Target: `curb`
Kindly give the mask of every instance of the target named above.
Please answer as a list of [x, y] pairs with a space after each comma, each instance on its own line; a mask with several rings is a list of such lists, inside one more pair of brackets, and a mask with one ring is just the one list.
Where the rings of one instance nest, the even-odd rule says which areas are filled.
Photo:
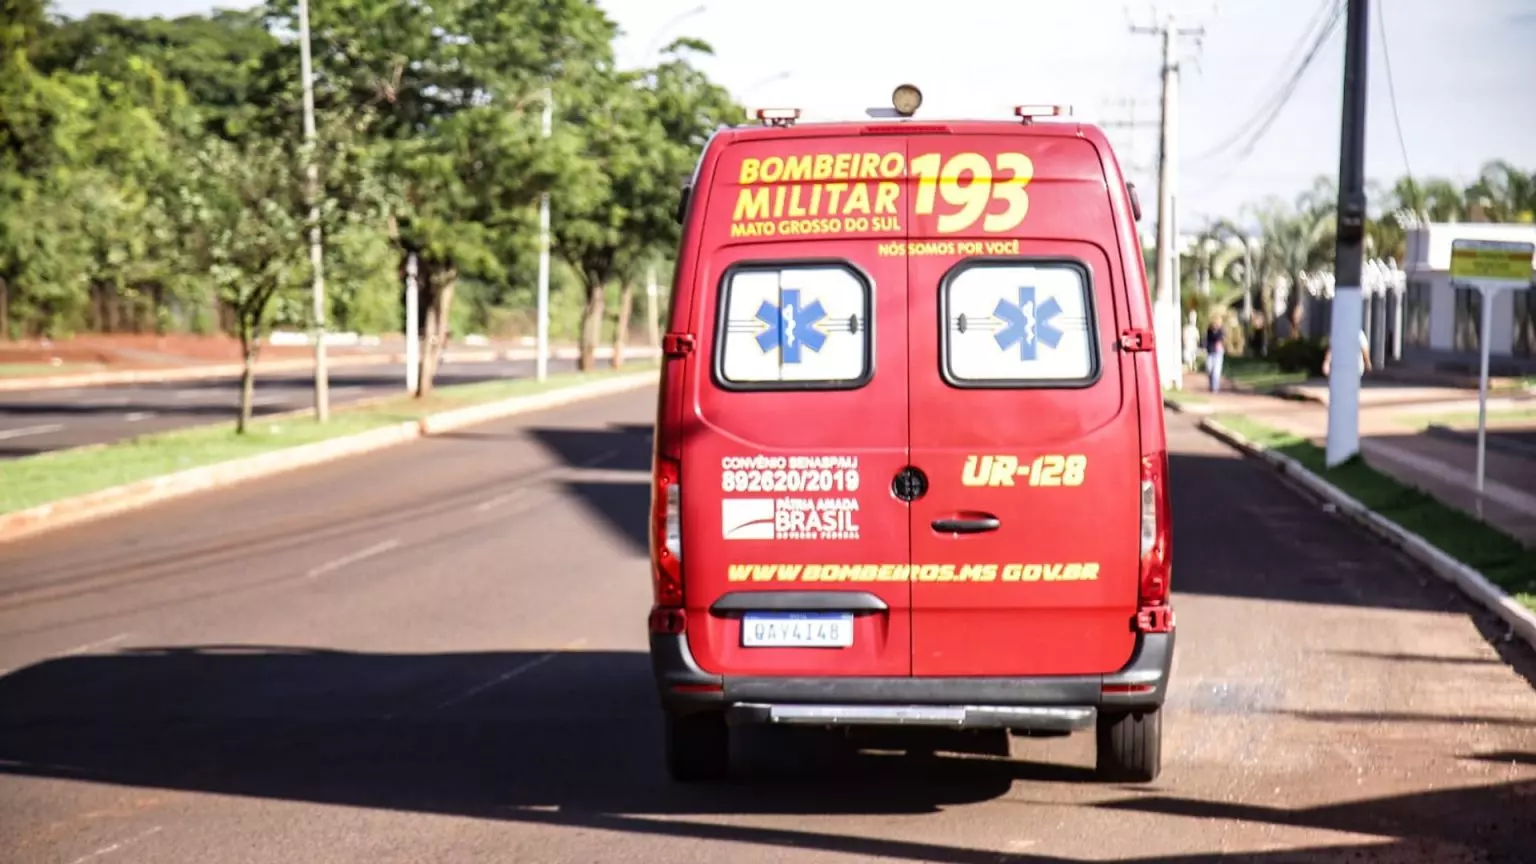
[[[1521, 443], [1497, 437], [1495, 433], [1501, 431], [1496, 428], [1489, 428], [1486, 443], [1487, 450], [1527, 459], [1536, 459], [1536, 446]], [[1475, 430], [1461, 430], [1438, 424], [1430, 424], [1425, 429], [1426, 434], [1431, 436], [1465, 445], [1475, 446], [1477, 437]]]
[[1181, 403], [1164, 397], [1163, 402], [1165, 409], [1176, 413], [1206, 416], [1214, 413], [1210, 407], [1196, 403]]
[[491, 420], [565, 405], [640, 388], [656, 382], [656, 369], [591, 382], [430, 415], [357, 434], [180, 471], [0, 515], [0, 544], [45, 532], [138, 509], [167, 500], [371, 452]]
[[1335, 505], [1338, 510], [1391, 546], [1398, 549], [1497, 615], [1532, 648], [1536, 648], [1536, 613], [1526, 608], [1476, 570], [1451, 557], [1420, 537], [1382, 516], [1289, 457], [1257, 445], [1211, 418], [1206, 418], [1198, 424], [1202, 430], [1243, 452], [1267, 462], [1281, 474], [1297, 481], [1315, 495]]
[[[218, 364], [186, 368], [142, 369], [64, 375], [0, 379], [0, 392], [6, 392], [131, 384], [171, 383], [216, 378], [239, 377], [243, 372], [242, 364]], [[503, 350], [461, 350], [444, 352], [442, 363], [466, 363], [531, 361], [536, 358], [536, 349], [515, 348]], [[327, 366], [332, 369], [405, 363], [404, 352], [393, 352], [387, 354], [345, 355], [329, 358]], [[289, 360], [277, 360], [258, 365], [256, 372], [258, 379], [265, 375], [312, 370], [313, 359], [300, 358]], [[659, 356], [659, 349], [626, 346], [624, 358], [647, 359]], [[560, 347], [550, 349], [550, 360], [570, 360], [579, 358], [579, 348]], [[611, 346], [597, 350], [596, 359], [606, 360], [612, 357]]]

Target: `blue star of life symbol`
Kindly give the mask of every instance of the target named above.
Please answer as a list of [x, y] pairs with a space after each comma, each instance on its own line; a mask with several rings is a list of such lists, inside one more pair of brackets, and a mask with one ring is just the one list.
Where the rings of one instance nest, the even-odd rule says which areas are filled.
[[820, 300], [812, 301], [809, 306], [801, 307], [801, 293], [799, 289], [784, 289], [778, 306], [764, 300], [756, 314], [756, 318], [768, 325], [756, 338], [761, 350], [766, 353], [778, 346], [783, 363], [798, 364], [802, 359], [802, 346], [818, 353], [826, 341], [826, 335], [815, 325], [827, 316]]
[[1064, 311], [1053, 296], [1037, 305], [1034, 286], [1019, 287], [1019, 302], [1015, 304], [1001, 298], [992, 314], [1007, 325], [993, 336], [1001, 350], [1008, 351], [1016, 343], [1019, 348], [1020, 361], [1032, 361], [1037, 359], [1038, 346], [1042, 341], [1049, 349], [1055, 349], [1065, 334], [1050, 322]]

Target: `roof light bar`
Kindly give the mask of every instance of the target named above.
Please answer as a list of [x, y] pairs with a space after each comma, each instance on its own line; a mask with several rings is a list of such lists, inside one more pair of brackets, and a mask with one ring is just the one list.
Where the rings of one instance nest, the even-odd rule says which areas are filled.
[[1015, 107], [1015, 115], [1027, 122], [1037, 117], [1062, 116], [1071, 116], [1073, 112], [1071, 105], [1026, 104]]
[[791, 126], [802, 115], [799, 108], [763, 108], [757, 110], [756, 115], [760, 122], [765, 126], [786, 127]]

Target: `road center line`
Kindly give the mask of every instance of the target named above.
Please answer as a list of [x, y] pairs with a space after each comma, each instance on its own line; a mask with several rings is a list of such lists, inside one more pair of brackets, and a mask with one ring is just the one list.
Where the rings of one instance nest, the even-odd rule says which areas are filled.
[[138, 842], [163, 830], [162, 826], [155, 826], [145, 831], [125, 840], [120, 841], [99, 849], [75, 860], [70, 864], [81, 864], [96, 858], [119, 851], [126, 847]]
[[142, 411], [140, 412], [130, 412], [124, 416], [125, 421], [130, 423], [139, 421], [157, 416], [155, 411]]
[[485, 681], [442, 702], [436, 706], [435, 710], [441, 710], [459, 704], [548, 662], [563, 653], [578, 649], [586, 644], [587, 640], [583, 637], [569, 642], [558, 650], [541, 655], [525, 662], [499, 675]]
[[[484, 513], [525, 496], [529, 490], [529, 486], [521, 486], [482, 502], [474, 507], [474, 512]], [[575, 464], [575, 468], [591, 468], [612, 460], [618, 455], [618, 450], [608, 450]]]
[[391, 539], [343, 557], [327, 562], [312, 569], [306, 574], [307, 578], [314, 578], [391, 550], [399, 546], [401, 542], [397, 539]]
[[126, 640], [132, 634], [124, 632], [108, 638], [78, 646], [68, 650], [59, 655], [62, 657], [82, 654]]
[[509, 502], [524, 495], [527, 490], [523, 488], [519, 488], [509, 492], [495, 497], [483, 502], [475, 507], [474, 511], [478, 513], [483, 513]]
[[0, 440], [5, 440], [23, 437], [31, 435], [47, 434], [59, 431], [65, 427], [61, 424], [48, 424], [7, 430], [0, 430]]

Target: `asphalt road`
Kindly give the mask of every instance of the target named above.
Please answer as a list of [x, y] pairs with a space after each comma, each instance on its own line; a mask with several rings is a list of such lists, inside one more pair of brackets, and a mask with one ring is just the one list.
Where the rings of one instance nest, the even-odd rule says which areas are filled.
[[[0, 392], [0, 459], [15, 458], [58, 449], [116, 441], [147, 433], [201, 424], [233, 421], [240, 405], [238, 377], [193, 381]], [[361, 399], [405, 392], [404, 364], [332, 368], [330, 376], [332, 405], [341, 405]], [[305, 373], [284, 372], [258, 376], [253, 410], [257, 416], [306, 409], [313, 405], [313, 377]], [[517, 377], [530, 377], [535, 373], [533, 360], [445, 363], [435, 380], [441, 386]], [[551, 359], [550, 371], [566, 371], [576, 368], [573, 360]]]
[[1536, 844], [1536, 700], [1531, 661], [1451, 591], [1171, 415], [1180, 639], [1171, 691], [1163, 777], [1149, 788], [1092, 783], [1092, 737], [1014, 741], [1011, 758], [844, 751], [827, 738], [754, 737], [740, 753], [749, 781], [712, 789], [677, 789], [665, 781], [644, 641], [649, 592], [643, 537], [652, 392], [644, 391], [496, 424], [0, 547], [0, 739], [0, 857], [13, 864], [598, 862], [1115, 861], [1529, 861]]

